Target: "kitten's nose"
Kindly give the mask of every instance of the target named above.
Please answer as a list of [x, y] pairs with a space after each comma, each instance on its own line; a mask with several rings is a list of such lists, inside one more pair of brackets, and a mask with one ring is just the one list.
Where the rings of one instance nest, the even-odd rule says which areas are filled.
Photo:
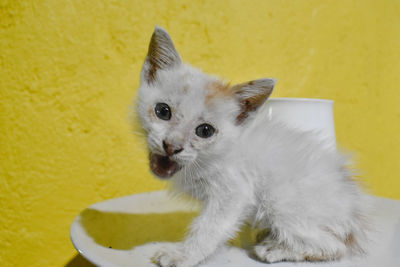
[[168, 143], [164, 140], [163, 143], [163, 147], [168, 156], [173, 156], [171, 155], [177, 154], [183, 150], [183, 148], [179, 146], [179, 147], [172, 145]]

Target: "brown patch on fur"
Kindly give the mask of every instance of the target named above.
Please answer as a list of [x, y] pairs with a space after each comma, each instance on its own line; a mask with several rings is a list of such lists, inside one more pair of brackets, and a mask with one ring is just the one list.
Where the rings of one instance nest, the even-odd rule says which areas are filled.
[[357, 243], [353, 233], [349, 233], [351, 234], [348, 234], [345, 240], [344, 239], [344, 243], [347, 245], [345, 246], [353, 247]]
[[329, 228], [325, 227], [323, 227], [323, 229], [331, 234], [336, 238], [344, 243], [348, 249], [349, 249], [354, 253], [358, 253], [362, 254], [365, 253], [365, 252], [359, 244], [353, 232], [352, 232], [348, 234], [344, 237], [339, 235]]
[[183, 89], [185, 93], [187, 93], [189, 89], [189, 86], [187, 85], [185, 85]]
[[304, 257], [306, 261], [326, 261], [327, 259], [321, 256], [315, 256], [305, 255]]
[[149, 84], [153, 82], [154, 81], [155, 81], [156, 72], [157, 68], [155, 64], [153, 64], [151, 59], [149, 59], [150, 65], [150, 66], [147, 73], [146, 78], [147, 83], [149, 83]]
[[358, 242], [358, 241], [355, 237], [353, 233], [349, 233], [344, 241], [344, 242], [347, 247], [351, 249], [351, 251], [357, 253], [361, 253], [361, 254], [365, 253], [364, 249], [362, 248]]
[[150, 42], [147, 56], [146, 61], [148, 65], [145, 74], [146, 81], [150, 84], [156, 80], [156, 74], [157, 70], [162, 69], [166, 69], [171, 67], [180, 62], [180, 58], [168, 34], [159, 29], [156, 28], [151, 38]]
[[243, 120], [247, 118], [250, 112], [254, 111], [265, 102], [269, 95], [269, 93], [264, 93], [266, 94], [261, 94], [248, 98], [241, 100], [240, 104], [241, 106], [241, 113], [237, 116], [236, 120], [237, 124], [240, 124]]
[[220, 98], [233, 97], [233, 93], [230, 89], [230, 88], [229, 84], [224, 83], [220, 81], [215, 81], [217, 82], [212, 82], [206, 85], [207, 94], [205, 99], [206, 105], [210, 105], [215, 99]]
[[[344, 254], [340, 252], [337, 252], [333, 254], [328, 254], [321, 252], [321, 254], [319, 255], [310, 255], [304, 254], [304, 259], [307, 261], [326, 261], [337, 260], [344, 256]], [[323, 227], [323, 229], [332, 234], [337, 238], [340, 240], [339, 236], [329, 229], [330, 228]]]
[[313, 261], [311, 262], [320, 261], [329, 261], [338, 259], [344, 256], [339, 253], [334, 254], [336, 255], [323, 255], [325, 254], [319, 255], [304, 255], [305, 260], [308, 261]]
[[157, 119], [156, 118], [154, 111], [152, 107], [150, 107], [149, 110], [150, 117], [153, 119]]

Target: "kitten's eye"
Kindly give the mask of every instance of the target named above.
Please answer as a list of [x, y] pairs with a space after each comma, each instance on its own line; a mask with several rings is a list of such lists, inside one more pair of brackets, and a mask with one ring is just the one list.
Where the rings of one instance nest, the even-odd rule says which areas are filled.
[[215, 132], [215, 129], [210, 125], [205, 123], [198, 126], [195, 131], [197, 136], [201, 137], [202, 138], [208, 138], [212, 136]]
[[157, 117], [163, 120], [170, 120], [171, 116], [171, 112], [170, 108], [167, 104], [163, 103], [157, 103], [154, 110]]

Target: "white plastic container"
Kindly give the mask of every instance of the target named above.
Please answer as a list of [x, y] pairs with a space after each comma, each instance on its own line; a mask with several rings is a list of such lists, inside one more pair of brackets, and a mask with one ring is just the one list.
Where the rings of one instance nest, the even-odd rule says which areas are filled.
[[265, 104], [262, 111], [270, 120], [279, 121], [301, 130], [312, 130], [318, 132], [320, 137], [325, 140], [327, 146], [332, 146], [336, 149], [336, 141], [333, 108], [333, 101], [324, 99], [294, 98], [270, 98]]

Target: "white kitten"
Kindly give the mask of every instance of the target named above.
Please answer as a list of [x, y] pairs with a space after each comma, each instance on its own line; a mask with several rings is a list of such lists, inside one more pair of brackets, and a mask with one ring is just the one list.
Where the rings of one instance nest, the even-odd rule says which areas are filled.
[[185, 241], [179, 243], [172, 249], [162, 250], [152, 258], [160, 266], [194, 266], [202, 262], [237, 233], [242, 224], [249, 221], [260, 229], [270, 229], [268, 234], [254, 247], [254, 254], [264, 262], [316, 260], [331, 260], [339, 258], [346, 254], [362, 252], [365, 239], [365, 227], [363, 207], [364, 197], [350, 173], [346, 168], [346, 158], [315, 140], [319, 140], [312, 132], [301, 132], [276, 122], [271, 122], [258, 115], [258, 110], [272, 92], [276, 80], [267, 78], [232, 86], [183, 63], [167, 32], [157, 26], [151, 40], [147, 57], [143, 67], [139, 92], [138, 109], [143, 127], [147, 132], [150, 152], [150, 166], [153, 173], [160, 178], [170, 179], [175, 188], [203, 201], [203, 209], [200, 216], [194, 220]]

